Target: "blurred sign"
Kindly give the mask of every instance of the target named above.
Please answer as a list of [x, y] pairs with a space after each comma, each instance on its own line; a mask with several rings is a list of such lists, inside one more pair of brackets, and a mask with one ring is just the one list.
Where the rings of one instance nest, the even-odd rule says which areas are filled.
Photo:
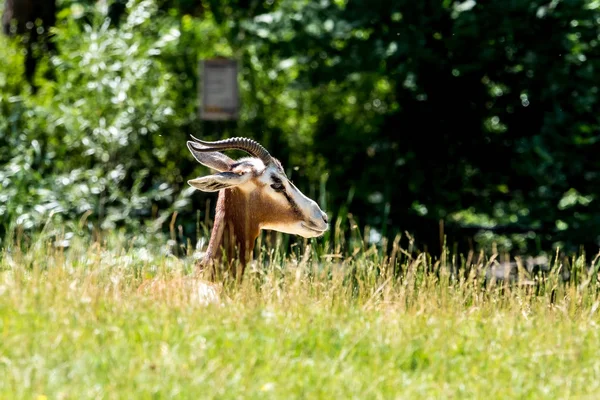
[[205, 120], [224, 120], [237, 119], [239, 110], [239, 93], [237, 76], [238, 68], [238, 61], [224, 58], [215, 58], [217, 59], [202, 60], [200, 63], [200, 75], [199, 96], [202, 101], [200, 107], [200, 117]]

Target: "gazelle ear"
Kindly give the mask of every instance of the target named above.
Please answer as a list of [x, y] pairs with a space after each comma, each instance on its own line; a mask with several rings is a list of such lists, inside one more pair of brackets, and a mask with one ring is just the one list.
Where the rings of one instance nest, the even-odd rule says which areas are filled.
[[221, 153], [216, 151], [208, 152], [202, 152], [196, 150], [195, 146], [199, 146], [195, 142], [187, 141], [188, 148], [196, 160], [203, 165], [218, 171], [222, 172], [229, 171], [231, 166], [236, 162], [231, 158]]
[[215, 174], [190, 180], [187, 181], [189, 185], [199, 190], [207, 192], [214, 192], [223, 189], [240, 185], [250, 180], [253, 175], [249, 172], [239, 174], [231, 172], [221, 172], [216, 174]]

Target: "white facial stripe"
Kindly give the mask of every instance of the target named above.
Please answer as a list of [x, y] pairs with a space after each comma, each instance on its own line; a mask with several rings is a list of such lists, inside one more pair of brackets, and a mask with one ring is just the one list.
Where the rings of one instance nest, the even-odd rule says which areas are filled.
[[310, 216], [312, 213], [312, 211], [316, 205], [316, 203], [305, 195], [289, 181], [285, 180], [283, 181], [288, 191], [288, 193], [292, 198], [298, 207], [304, 215]]
[[252, 169], [257, 172], [255, 173], [261, 174], [265, 170], [265, 166], [263, 162], [259, 159], [251, 157], [246, 157], [240, 159], [236, 161], [236, 164], [240, 164], [238, 167], [234, 168], [234, 169], [242, 167], [246, 169]]
[[[272, 178], [274, 176], [284, 185], [286, 194], [289, 196], [299, 210], [305, 215], [310, 215], [311, 207], [314, 207], [314, 202], [306, 196], [298, 189], [284, 176], [274, 166], [270, 166], [260, 177], [260, 181], [264, 184], [270, 187], [274, 182]], [[285, 194], [278, 192], [271, 188], [269, 192], [273, 198], [281, 198], [286, 199]]]
[[[288, 180], [275, 166], [270, 166], [259, 178], [262, 183], [265, 184], [265, 191], [272, 200], [284, 205], [294, 207], [300, 215], [298, 215], [304, 225], [308, 224], [308, 227], [300, 226], [293, 228], [305, 232], [307, 229], [314, 228], [321, 230], [327, 229], [327, 224], [323, 218], [323, 214], [317, 203], [305, 195]], [[278, 191], [272, 188], [271, 184], [280, 182], [285, 186], [285, 191]]]

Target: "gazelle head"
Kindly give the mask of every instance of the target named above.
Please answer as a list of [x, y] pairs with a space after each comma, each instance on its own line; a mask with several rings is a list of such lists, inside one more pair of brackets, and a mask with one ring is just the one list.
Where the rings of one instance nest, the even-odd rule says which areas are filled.
[[[218, 172], [214, 174], [189, 180], [188, 184], [201, 191], [210, 192], [236, 188], [246, 199], [247, 212], [258, 224], [259, 229], [267, 229], [301, 236], [307, 238], [320, 236], [329, 229], [327, 215], [321, 209], [316, 202], [304, 195], [287, 177], [280, 162], [258, 143], [248, 138], [234, 138], [213, 142], [207, 142], [191, 137], [195, 140], [187, 142], [187, 146], [198, 162]], [[223, 154], [219, 151], [231, 149], [243, 150], [252, 156], [234, 160]]]

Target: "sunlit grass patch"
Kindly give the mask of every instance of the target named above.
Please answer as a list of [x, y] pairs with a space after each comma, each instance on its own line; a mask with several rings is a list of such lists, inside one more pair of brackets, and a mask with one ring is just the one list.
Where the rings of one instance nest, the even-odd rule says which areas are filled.
[[177, 397], [312, 398], [529, 397], [586, 397], [598, 392], [600, 370], [598, 311], [600, 301], [594, 268], [565, 283], [555, 274], [525, 285], [484, 281], [484, 261], [463, 273], [467, 263], [450, 256], [438, 260], [425, 254], [414, 254], [399, 248], [385, 252], [375, 247], [347, 243], [343, 246], [309, 241], [284, 253], [276, 241], [273, 248], [264, 244], [240, 285], [207, 282], [193, 273], [193, 255], [190, 250], [175, 257], [161, 238], [130, 239], [116, 232], [106, 232], [93, 238], [74, 235], [65, 244], [59, 234], [5, 242], [0, 261], [0, 398], [122, 398]]

